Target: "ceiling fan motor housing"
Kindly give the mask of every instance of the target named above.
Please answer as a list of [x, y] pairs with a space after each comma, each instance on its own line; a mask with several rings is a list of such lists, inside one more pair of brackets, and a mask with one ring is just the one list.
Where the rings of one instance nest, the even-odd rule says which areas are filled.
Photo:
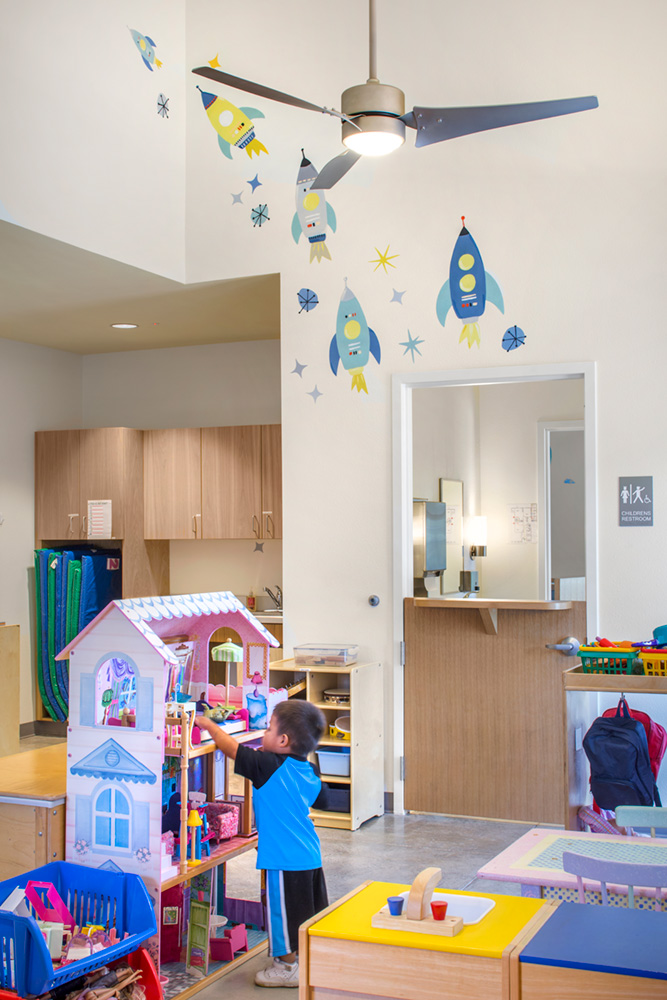
[[346, 89], [341, 96], [341, 111], [355, 122], [357, 128], [347, 122], [342, 121], [342, 136], [343, 142], [360, 128], [365, 132], [383, 132], [405, 138], [405, 124], [399, 119], [405, 110], [405, 95], [399, 88], [373, 81]]

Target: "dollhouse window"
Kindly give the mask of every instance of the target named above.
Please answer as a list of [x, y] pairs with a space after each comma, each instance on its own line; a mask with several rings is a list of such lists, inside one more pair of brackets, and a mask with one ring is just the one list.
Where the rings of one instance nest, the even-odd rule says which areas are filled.
[[120, 656], [110, 656], [101, 663], [97, 671], [95, 687], [95, 725], [136, 727], [137, 699], [137, 673], [133, 664]]
[[102, 790], [95, 801], [93, 818], [94, 838], [94, 846], [99, 847], [106, 847], [126, 850], [130, 849], [130, 805], [127, 797], [122, 790], [115, 788], [107, 788]]

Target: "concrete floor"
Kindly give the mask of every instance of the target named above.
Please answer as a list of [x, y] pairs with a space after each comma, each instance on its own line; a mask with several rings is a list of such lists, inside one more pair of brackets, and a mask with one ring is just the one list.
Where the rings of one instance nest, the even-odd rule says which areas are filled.
[[[489, 892], [518, 894], [519, 886], [476, 879], [476, 872], [481, 865], [503, 850], [534, 825], [420, 815], [395, 816], [389, 814], [368, 822], [355, 832], [318, 828], [323, 851], [323, 863], [331, 902], [366, 880], [393, 881], [409, 884], [421, 869], [431, 866], [442, 867], [441, 887]], [[268, 962], [265, 954], [249, 961], [227, 976], [197, 994], [201, 1000], [219, 1000], [222, 996], [240, 1000], [257, 1000], [263, 992], [253, 984], [254, 974]], [[251, 899], [258, 899], [258, 873], [254, 870], [255, 852], [251, 852], [228, 865], [228, 895]], [[296, 991], [280, 990], [284, 994]]]

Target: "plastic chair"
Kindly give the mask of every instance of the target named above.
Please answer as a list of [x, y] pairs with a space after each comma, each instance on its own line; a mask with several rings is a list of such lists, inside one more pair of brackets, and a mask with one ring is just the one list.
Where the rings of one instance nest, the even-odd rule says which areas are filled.
[[577, 876], [578, 899], [579, 903], [585, 903], [583, 877], [601, 882], [602, 905], [608, 905], [607, 884], [625, 885], [628, 889], [628, 908], [634, 908], [634, 886], [655, 888], [655, 910], [662, 910], [662, 889], [667, 887], [667, 865], [637, 864], [596, 858], [571, 852], [563, 852], [563, 870]]
[[632, 827], [649, 828], [651, 832], [651, 837], [655, 837], [657, 828], [667, 833], [667, 807], [626, 805], [616, 807], [616, 823], [625, 828]]

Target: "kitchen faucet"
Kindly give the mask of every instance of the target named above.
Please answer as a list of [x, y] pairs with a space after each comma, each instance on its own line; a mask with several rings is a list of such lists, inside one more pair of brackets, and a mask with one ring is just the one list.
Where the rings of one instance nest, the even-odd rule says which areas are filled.
[[270, 596], [274, 603], [277, 608], [282, 610], [282, 591], [279, 585], [275, 586], [276, 591], [275, 595], [268, 587], [264, 587], [264, 591]]

